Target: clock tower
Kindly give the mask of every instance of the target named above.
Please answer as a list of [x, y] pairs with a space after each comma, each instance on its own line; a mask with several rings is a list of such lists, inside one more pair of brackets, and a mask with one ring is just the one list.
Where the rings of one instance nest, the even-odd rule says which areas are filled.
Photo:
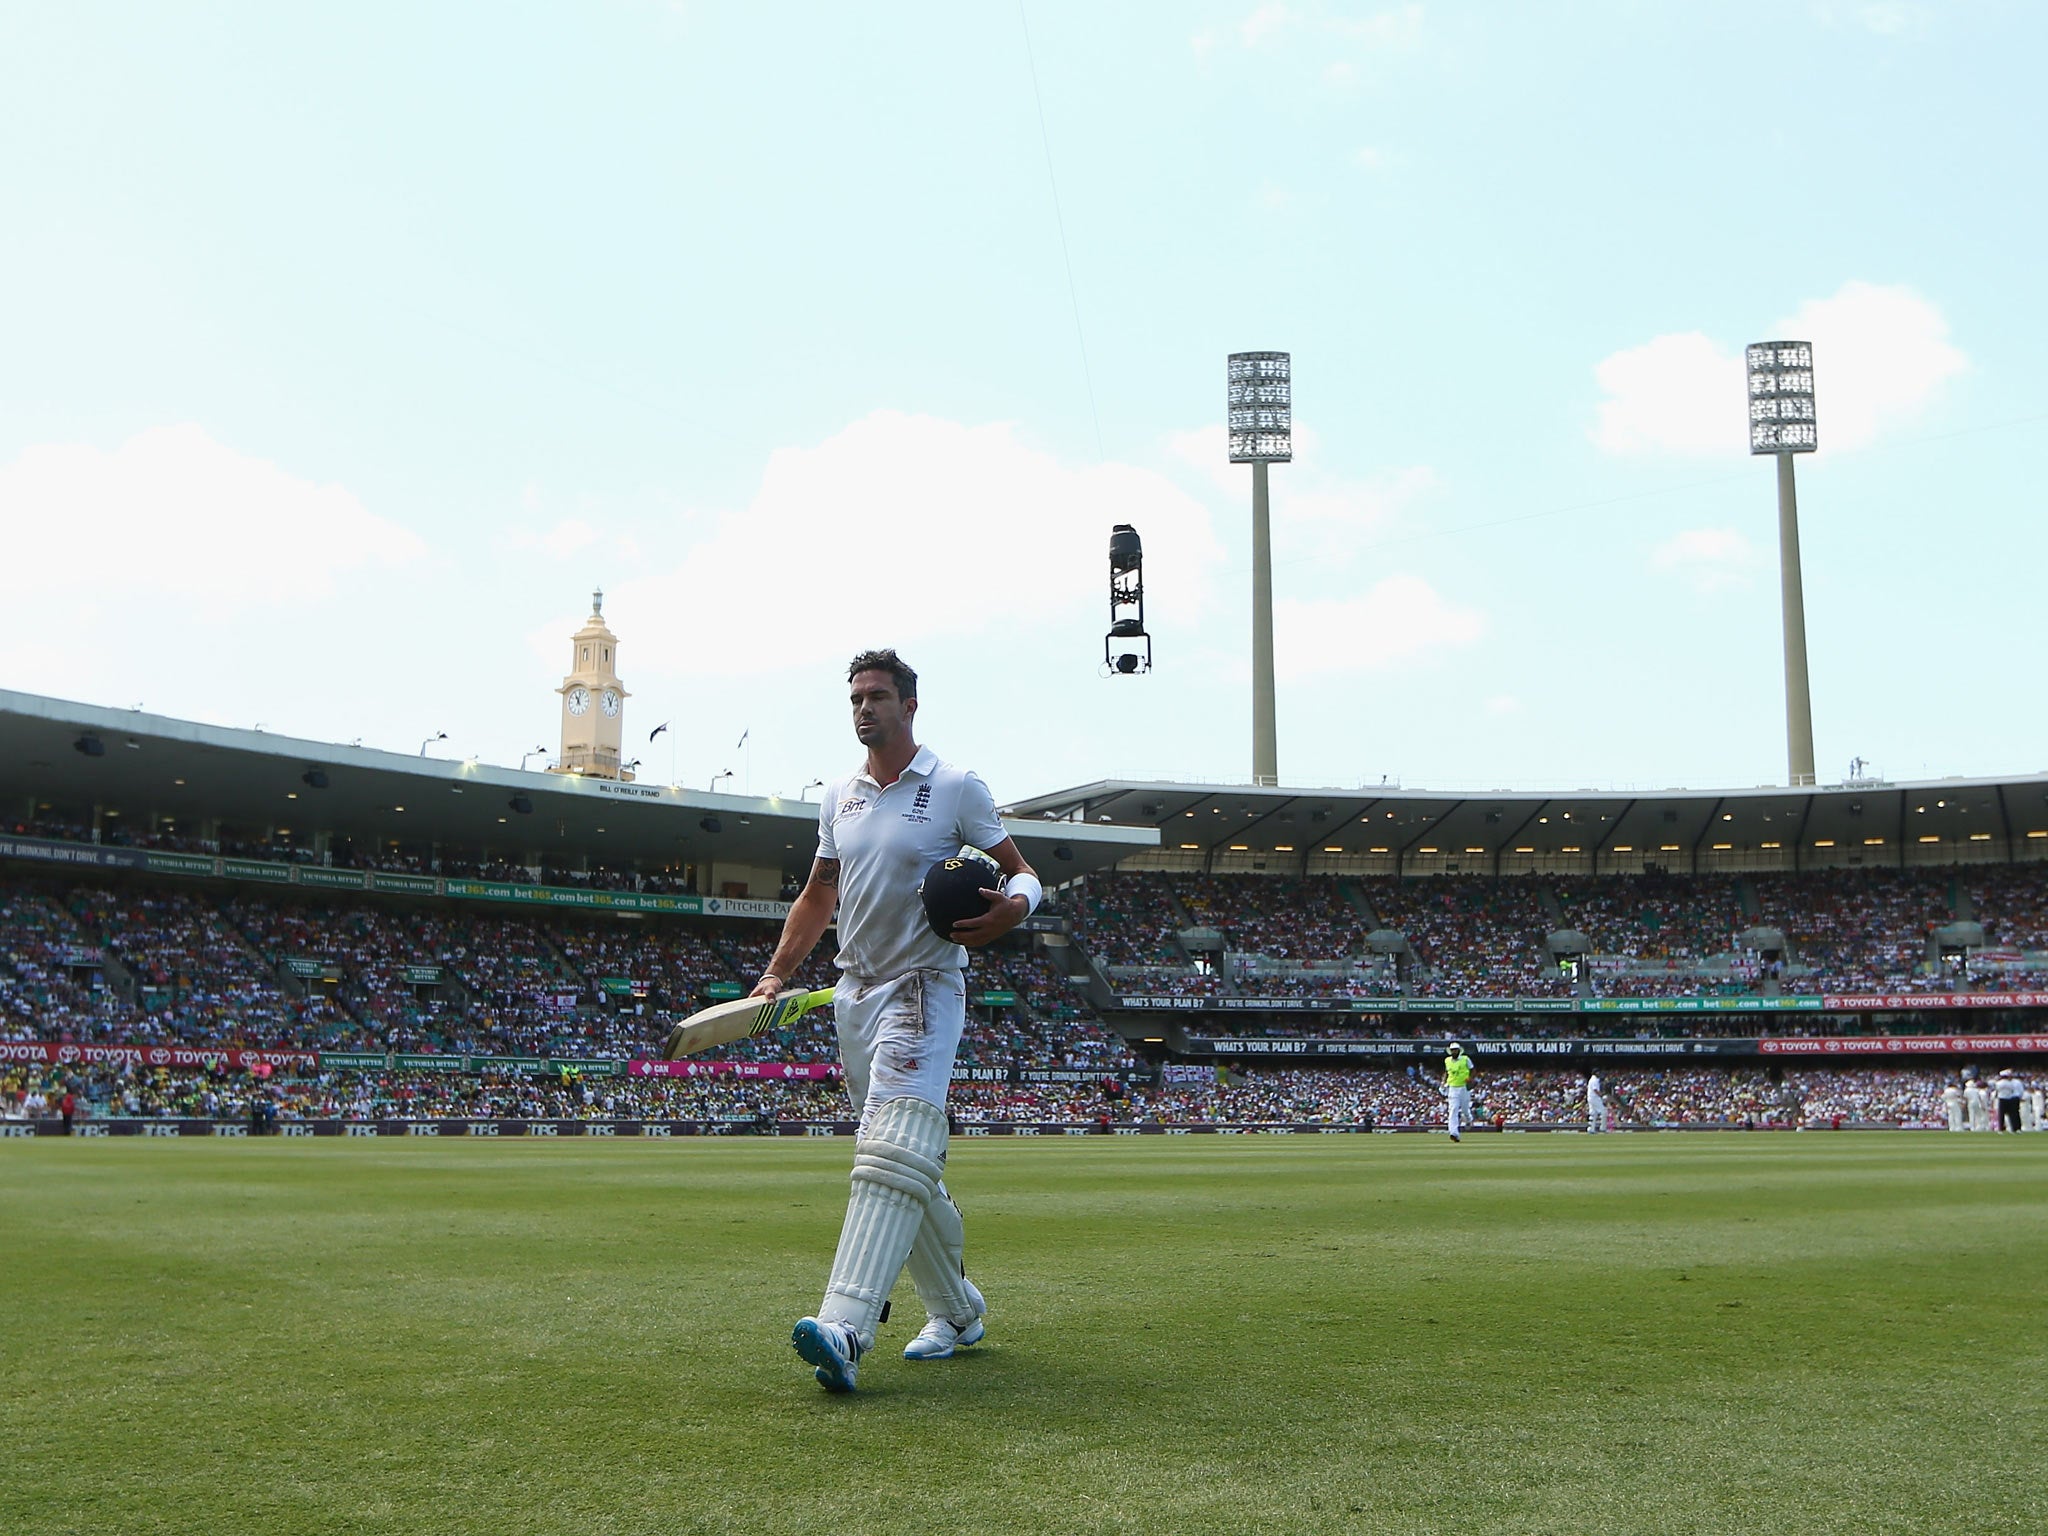
[[623, 703], [628, 696], [616, 672], [617, 640], [602, 617], [602, 589], [593, 594], [592, 614], [572, 639], [572, 669], [557, 692], [562, 697], [560, 759], [549, 771], [630, 781], [634, 775], [622, 766]]

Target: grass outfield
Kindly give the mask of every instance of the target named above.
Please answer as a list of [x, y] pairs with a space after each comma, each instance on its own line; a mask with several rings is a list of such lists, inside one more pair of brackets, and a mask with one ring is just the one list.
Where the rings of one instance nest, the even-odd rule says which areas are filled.
[[2048, 1430], [2048, 1136], [1670, 1135], [1408, 1137], [955, 1141], [952, 1179], [969, 1217], [972, 1271], [991, 1299], [988, 1342], [942, 1365], [897, 1358], [922, 1318], [908, 1285], [853, 1398], [824, 1395], [785, 1343], [792, 1320], [815, 1307], [843, 1206], [849, 1142], [50, 1141], [0, 1143], [0, 1528], [30, 1532], [962, 1532], [1866, 1532], [2036, 1529]]

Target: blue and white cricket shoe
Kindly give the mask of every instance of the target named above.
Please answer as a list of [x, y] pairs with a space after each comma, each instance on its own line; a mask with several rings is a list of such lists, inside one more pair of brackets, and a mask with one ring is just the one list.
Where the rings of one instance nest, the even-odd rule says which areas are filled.
[[814, 1366], [816, 1379], [827, 1391], [851, 1392], [855, 1391], [861, 1346], [853, 1330], [845, 1324], [825, 1322], [813, 1317], [804, 1317], [794, 1327], [791, 1345], [805, 1362]]
[[932, 1361], [950, 1358], [957, 1348], [969, 1347], [981, 1341], [985, 1335], [985, 1299], [974, 1284], [963, 1277], [963, 1284], [973, 1303], [975, 1315], [963, 1328], [944, 1318], [932, 1318], [904, 1349], [904, 1359], [914, 1361]]

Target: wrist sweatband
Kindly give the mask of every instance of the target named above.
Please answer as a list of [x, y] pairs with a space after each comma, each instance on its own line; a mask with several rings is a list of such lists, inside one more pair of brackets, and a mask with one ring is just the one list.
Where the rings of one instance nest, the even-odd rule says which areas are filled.
[[1003, 888], [1006, 895], [1023, 896], [1027, 903], [1027, 917], [1036, 910], [1043, 898], [1043, 886], [1036, 876], [1028, 872], [1019, 872], [1008, 876]]

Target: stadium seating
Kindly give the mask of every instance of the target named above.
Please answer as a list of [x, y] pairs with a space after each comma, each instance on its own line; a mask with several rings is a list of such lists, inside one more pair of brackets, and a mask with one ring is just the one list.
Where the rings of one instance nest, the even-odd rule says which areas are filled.
[[[838, 1081], [723, 1077], [647, 1079], [551, 1073], [318, 1072], [257, 1080], [245, 1073], [97, 1065], [64, 1068], [0, 1067], [0, 1117], [18, 1116], [32, 1092], [51, 1102], [67, 1086], [79, 1095], [87, 1118], [141, 1117], [246, 1119], [253, 1101], [267, 1102], [281, 1119], [676, 1119], [751, 1126], [766, 1120], [842, 1120], [851, 1112]], [[1402, 1069], [1259, 1068], [1233, 1069], [1215, 1079], [1155, 1085], [1133, 1081], [956, 1083], [950, 1108], [963, 1125], [1004, 1123], [1437, 1125], [1444, 1111], [1440, 1092], [1430, 1074]], [[1870, 1122], [1934, 1128], [1944, 1123], [1939, 1092], [1948, 1078], [1940, 1069], [1918, 1066], [1868, 1068], [1792, 1067], [1777, 1078], [1754, 1066], [1699, 1066], [1603, 1074], [1615, 1125], [1625, 1126], [1749, 1125], [1767, 1129]], [[1582, 1077], [1569, 1069], [1481, 1070], [1474, 1084], [1475, 1118], [1482, 1123], [1576, 1127], [1584, 1124]]]
[[[1300, 1009], [1301, 999], [1616, 997], [1963, 991], [2039, 985], [2048, 968], [2048, 865], [1927, 870], [1856, 870], [1703, 877], [1351, 879], [1111, 872], [1064, 890], [1044, 910], [1069, 914], [1073, 948], [1052, 951], [1023, 931], [970, 958], [973, 1019], [960, 1059], [969, 1067], [1138, 1074], [1132, 1045], [1099, 1011], [1117, 995], [1226, 1000], [1236, 1011], [1202, 1029], [1239, 1035], [1423, 1037], [1442, 1033], [1442, 1017]], [[0, 1035], [17, 1040], [620, 1059], [653, 1052], [677, 1017], [754, 984], [775, 946], [773, 922], [519, 909], [100, 873], [84, 879], [0, 864]], [[1522, 1034], [1751, 1035], [1757, 1017], [1578, 1013], [1520, 1018], [1511, 1027]], [[831, 1062], [836, 1047], [823, 1015], [786, 1035], [737, 1043], [728, 1060]], [[1870, 1027], [1860, 1011], [1770, 1015], [1769, 1033], [1822, 1034]], [[1944, 963], [1931, 937], [1956, 922], [1982, 924], [1985, 941], [1962, 966]], [[1557, 967], [1545, 941], [1559, 927], [1585, 934], [1590, 951], [1576, 979]], [[832, 983], [829, 939], [792, 980], [815, 987]], [[1784, 953], [1758, 956], [1745, 948], [1756, 928], [1781, 931]], [[1404, 955], [1378, 954], [1367, 936], [1384, 928], [1404, 936]], [[1885, 1027], [1945, 1031], [1936, 1013]], [[1265, 998], [1296, 1003], [1294, 1013], [1259, 1012]]]

